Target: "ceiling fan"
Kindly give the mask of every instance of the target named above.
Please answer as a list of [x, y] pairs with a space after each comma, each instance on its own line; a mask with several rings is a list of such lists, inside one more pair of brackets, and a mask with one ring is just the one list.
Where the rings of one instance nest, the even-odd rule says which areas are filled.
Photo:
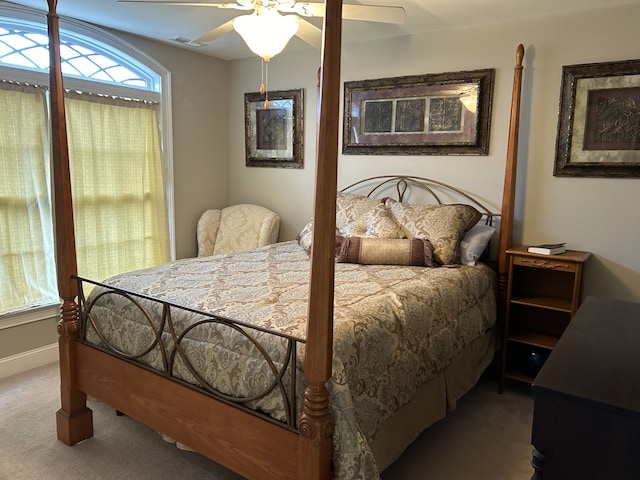
[[[265, 109], [270, 108], [267, 93], [268, 64], [271, 58], [283, 50], [294, 34], [317, 49], [321, 48], [322, 32], [319, 28], [300, 17], [325, 17], [325, 3], [299, 2], [295, 0], [237, 0], [228, 3], [202, 2], [183, 0], [117, 0], [124, 3], [147, 3], [169, 5], [208, 7], [241, 10], [251, 13], [237, 16], [231, 20], [192, 40], [192, 44], [202, 44], [211, 42], [234, 29], [238, 32], [250, 49], [262, 59], [262, 82], [260, 86], [260, 92], [265, 95]], [[346, 19], [398, 24], [404, 23], [405, 15], [403, 7], [342, 4], [342, 17]]]
[[[231, 9], [252, 12], [248, 15], [240, 15], [229, 21], [195, 38], [190, 42], [202, 44], [211, 42], [235, 28], [251, 49], [255, 51], [245, 35], [241, 30], [245, 17], [268, 19], [271, 25], [275, 25], [269, 35], [274, 36], [284, 29], [287, 33], [291, 32], [282, 45], [281, 51], [289, 40], [294, 34], [315, 48], [320, 49], [322, 36], [321, 31], [318, 27], [300, 17], [323, 17], [325, 13], [325, 4], [313, 2], [300, 2], [293, 0], [237, 0], [223, 3], [173, 0], [117, 0], [123, 3], [149, 3], [156, 4]], [[342, 15], [344, 19], [396, 24], [402, 24], [405, 20], [404, 8], [396, 6], [385, 6], [342, 4]], [[248, 27], [249, 33], [258, 34], [254, 31], [258, 24], [256, 23]], [[264, 42], [264, 33], [259, 41]]]

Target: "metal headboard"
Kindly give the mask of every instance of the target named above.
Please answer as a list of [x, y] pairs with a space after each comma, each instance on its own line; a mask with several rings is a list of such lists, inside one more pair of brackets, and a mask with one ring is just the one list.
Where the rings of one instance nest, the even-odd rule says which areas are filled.
[[[391, 189], [396, 191], [396, 201], [407, 201], [413, 187], [417, 188], [431, 196], [434, 202], [441, 205], [447, 203], [467, 203], [477, 209], [483, 216], [487, 225], [492, 225], [494, 217], [500, 217], [500, 213], [494, 212], [475, 196], [461, 189], [434, 179], [418, 176], [396, 175], [381, 175], [360, 180], [341, 189], [340, 192], [358, 193], [369, 197], [382, 195], [387, 190]], [[454, 195], [457, 200], [446, 202], [441, 199], [446, 195]]]

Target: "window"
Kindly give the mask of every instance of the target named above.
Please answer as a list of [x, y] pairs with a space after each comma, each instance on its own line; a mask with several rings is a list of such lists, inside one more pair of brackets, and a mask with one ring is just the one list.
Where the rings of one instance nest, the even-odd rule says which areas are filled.
[[[170, 158], [162, 140], [170, 138], [168, 118], [169, 98], [162, 87], [168, 81], [168, 72], [155, 61], [111, 35], [77, 21], [60, 21], [62, 67], [66, 91], [65, 98], [79, 275], [100, 280], [117, 273], [164, 263], [174, 257], [172, 226], [172, 183]], [[0, 127], [0, 314], [58, 301], [55, 271], [48, 126], [48, 40], [43, 14], [23, 7], [1, 5], [0, 14]]]
[[[136, 65], [125, 57], [114, 52], [104, 53], [95, 51], [96, 47], [80, 36], [69, 33], [66, 38], [61, 38], [60, 50], [62, 71], [65, 76], [121, 85], [126, 85], [155, 91], [159, 88], [158, 75], [148, 72]], [[0, 56], [3, 64], [24, 69], [48, 73], [49, 60], [47, 31], [42, 31], [43, 26], [22, 22], [4, 20], [0, 22]]]

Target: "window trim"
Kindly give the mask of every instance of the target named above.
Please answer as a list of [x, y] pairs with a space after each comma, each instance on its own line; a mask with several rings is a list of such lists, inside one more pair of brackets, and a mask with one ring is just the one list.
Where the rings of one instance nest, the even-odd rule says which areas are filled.
[[53, 304], [45, 304], [12, 311], [0, 315], [0, 331], [6, 329], [37, 322], [51, 318], [60, 317], [61, 313], [61, 304], [51, 303]]

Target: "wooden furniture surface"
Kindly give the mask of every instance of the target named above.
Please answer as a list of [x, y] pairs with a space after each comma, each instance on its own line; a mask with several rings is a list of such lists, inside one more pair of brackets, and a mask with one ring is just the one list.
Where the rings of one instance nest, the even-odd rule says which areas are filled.
[[506, 378], [531, 383], [537, 372], [538, 366], [553, 349], [580, 305], [584, 264], [590, 256], [589, 252], [569, 250], [565, 253], [553, 255], [544, 255], [529, 253], [526, 246], [521, 245], [507, 250], [509, 265], [506, 310], [506, 317], [503, 326], [503, 336], [500, 391], [504, 388]]
[[640, 304], [593, 297], [587, 297], [533, 383], [535, 401], [532, 433], [534, 480], [598, 479], [633, 480], [640, 478], [640, 360]]
[[[50, 63], [52, 155], [56, 230], [56, 260], [59, 292], [62, 299], [61, 319], [58, 325], [61, 391], [61, 406], [56, 415], [58, 439], [69, 446], [93, 436], [92, 412], [86, 405], [87, 393], [151, 427], [195, 448], [201, 453], [248, 478], [263, 479], [329, 479], [331, 472], [331, 439], [333, 424], [329, 411], [329, 397], [326, 385], [331, 373], [333, 334], [333, 289], [339, 122], [342, 6], [342, 0], [327, 0], [323, 32], [322, 64], [319, 77], [317, 155], [315, 185], [313, 250], [311, 256], [310, 298], [304, 369], [308, 386], [304, 393], [303, 410], [298, 422], [298, 432], [283, 431], [282, 427], [269, 422], [256, 423], [255, 418], [237, 411], [231, 412], [227, 405], [213, 399], [206, 400], [184, 384], [170, 384], [161, 376], [107, 355], [94, 353], [76, 341], [79, 325], [77, 298], [75, 237], [69, 167], [63, 84], [60, 54], [59, 18], [56, 12], [58, 0], [48, 0], [48, 26]], [[499, 242], [498, 270], [501, 286], [506, 285], [505, 247], [510, 247], [513, 225], [519, 118], [524, 48], [519, 44], [516, 54]], [[214, 418], [232, 418], [233, 436]], [[189, 403], [199, 408], [185, 408]]]

